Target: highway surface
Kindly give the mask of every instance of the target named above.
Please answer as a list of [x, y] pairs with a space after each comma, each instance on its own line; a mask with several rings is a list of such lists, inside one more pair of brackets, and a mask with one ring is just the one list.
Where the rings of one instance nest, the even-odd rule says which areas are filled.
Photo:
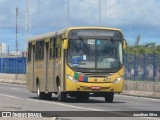
[[[36, 93], [30, 93], [27, 89], [25, 85], [14, 84], [0, 83], [0, 111], [89, 111], [94, 113], [92, 114], [97, 113], [94, 111], [108, 111], [109, 113], [113, 113], [116, 111], [140, 111], [140, 113], [144, 111], [160, 111], [160, 100], [158, 99], [145, 98], [141, 97], [136, 97], [121, 95], [116, 94], [113, 103], [105, 103], [104, 98], [99, 97], [95, 98], [91, 97], [89, 101], [79, 101], [73, 98], [69, 98], [66, 102], [58, 102], [57, 100], [57, 96], [55, 95], [54, 94], [51, 100], [41, 100], [37, 99]], [[53, 116], [50, 118], [37, 118], [39, 120], [55, 120], [53, 119], [60, 120], [108, 120], [129, 120], [156, 120], [160, 119], [159, 117], [122, 117], [118, 116], [120, 115], [124, 116], [129, 113], [122, 112], [117, 114], [118, 117], [89, 117], [70, 117], [56, 118]], [[23, 118], [14, 118], [12, 118], [16, 120], [20, 120]], [[9, 120], [7, 118], [3, 118], [5, 120]], [[28, 118], [24, 118], [23, 117], [24, 120]], [[36, 120], [36, 118], [32, 118], [34, 119]], [[157, 113], [160, 114], [160, 112]]]

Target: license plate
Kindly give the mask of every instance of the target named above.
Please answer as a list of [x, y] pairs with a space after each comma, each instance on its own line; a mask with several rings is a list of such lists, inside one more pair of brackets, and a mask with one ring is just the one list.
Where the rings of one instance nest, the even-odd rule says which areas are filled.
[[100, 90], [100, 86], [92, 86], [91, 89], [94, 90]]

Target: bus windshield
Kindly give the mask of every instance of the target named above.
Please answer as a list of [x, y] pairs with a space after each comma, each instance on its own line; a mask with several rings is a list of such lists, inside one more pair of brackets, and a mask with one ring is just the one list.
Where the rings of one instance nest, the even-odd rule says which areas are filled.
[[121, 68], [122, 64], [123, 64], [122, 47], [122, 42], [120, 41], [115, 40], [111, 39], [75, 39], [73, 40], [69, 40], [68, 60], [68, 64], [70, 67], [77, 68], [81, 68], [100, 69], [116, 69]]

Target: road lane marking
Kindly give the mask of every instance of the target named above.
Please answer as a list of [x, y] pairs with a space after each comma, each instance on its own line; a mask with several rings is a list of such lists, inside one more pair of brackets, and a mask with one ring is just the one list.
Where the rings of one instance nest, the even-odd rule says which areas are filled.
[[28, 98], [30, 99], [25, 99], [18, 97], [12, 96], [10, 95], [0, 94], [2, 96], [8, 97], [21, 100], [26, 100], [34, 102], [44, 103], [47, 104], [51, 104], [63, 106], [72, 108], [85, 110], [96, 111], [104, 111], [106, 110], [97, 109], [89, 108], [81, 107], [70, 105], [65, 104], [51, 101], [45, 101], [39, 100], [35, 100]]
[[[76, 106], [64, 104], [65, 103], [60, 103], [52, 101], [47, 101], [37, 100], [29, 99], [31, 98], [25, 99], [21, 98], [9, 95], [4, 94], [0, 94], [2, 96], [8, 97], [21, 100], [25, 101], [26, 100], [33, 102], [45, 103], [46, 104], [51, 104], [63, 106], [72, 108], [85, 110], [96, 111], [106, 111], [101, 109], [97, 109], [82, 107]], [[152, 120], [150, 119], [155, 120], [159, 120], [159, 118], [151, 117], [136, 117], [134, 118], [140, 118], [149, 119]], [[121, 114], [128, 115], [124, 113], [123, 113], [119, 113]], [[112, 113], [114, 113], [114, 111], [109, 111]]]
[[[8, 97], [21, 100], [26, 100], [34, 102], [38, 102], [47, 104], [51, 104], [63, 106], [77, 109], [80, 109], [94, 111], [104, 111], [106, 110], [97, 109], [89, 108], [81, 107], [70, 105], [65, 104], [61, 103], [59, 103], [51, 101], [46, 101], [48, 102], [40, 100], [26, 99], [21, 98], [9, 95], [1, 94], [0, 95], [3, 96]], [[137, 118], [142, 118], [152, 120], [159, 120], [159, 118], [149, 117], [134, 117]], [[119, 113], [117, 114], [121, 114], [128, 115], [124, 113]], [[110, 111], [112, 113], [116, 113], [114, 111]]]
[[141, 118], [152, 120], [160, 120], [159, 117], [143, 117]]
[[27, 99], [31, 101], [44, 103], [47, 104], [45, 103], [49, 104], [47, 103], [51, 104], [63, 106], [77, 109], [80, 109], [94, 111], [104, 111], [106, 110], [99, 109], [89, 108], [85, 107], [81, 107], [77, 106], [69, 105], [62, 103], [51, 101], [49, 101], [45, 102], [47, 101], [37, 100], [39, 101], [35, 100], [29, 98]]
[[21, 91], [21, 89], [17, 88], [10, 88], [16, 90]]
[[25, 100], [25, 99], [18, 97], [13, 96], [4, 94], [0, 94], [1, 96], [13, 98], [21, 100]]

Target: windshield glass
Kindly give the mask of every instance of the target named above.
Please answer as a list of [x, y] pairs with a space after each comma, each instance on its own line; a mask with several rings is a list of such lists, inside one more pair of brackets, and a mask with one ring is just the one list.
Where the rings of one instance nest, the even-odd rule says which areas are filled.
[[122, 64], [123, 60], [122, 53], [122, 42], [120, 41], [109, 40], [93, 39], [79, 39], [77, 40], [69, 40], [68, 60], [68, 63], [70, 67], [81, 68], [86, 68], [101, 69], [105, 69], [120, 68]]

